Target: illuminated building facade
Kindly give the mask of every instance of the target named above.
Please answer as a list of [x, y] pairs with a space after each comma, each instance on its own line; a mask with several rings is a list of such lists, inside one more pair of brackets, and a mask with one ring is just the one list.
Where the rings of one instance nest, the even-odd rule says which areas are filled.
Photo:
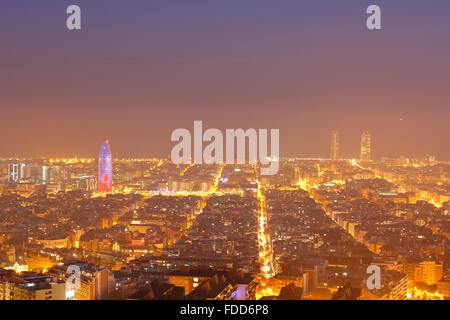
[[8, 182], [17, 182], [19, 179], [19, 165], [17, 164], [8, 164]]
[[360, 160], [363, 161], [367, 161], [365, 162], [371, 161], [371, 136], [368, 132], [364, 132], [361, 136], [361, 143]]
[[112, 158], [110, 146], [108, 139], [102, 145], [100, 151], [98, 163], [98, 187], [99, 191], [104, 192], [112, 192]]
[[339, 160], [339, 132], [337, 131], [332, 131], [331, 134], [331, 152], [330, 156], [331, 160]]
[[436, 261], [424, 261], [420, 262], [415, 271], [415, 282], [423, 282], [429, 285], [433, 285], [437, 283], [441, 279], [443, 275], [443, 265], [435, 262]]
[[16, 273], [12, 270], [8, 270], [0, 269], [0, 300], [66, 300], [66, 285], [65, 281], [53, 279], [44, 275], [32, 272], [28, 272]]
[[8, 164], [8, 182], [18, 182], [25, 177], [25, 172], [26, 164], [22, 163], [15, 163], [11, 164]]

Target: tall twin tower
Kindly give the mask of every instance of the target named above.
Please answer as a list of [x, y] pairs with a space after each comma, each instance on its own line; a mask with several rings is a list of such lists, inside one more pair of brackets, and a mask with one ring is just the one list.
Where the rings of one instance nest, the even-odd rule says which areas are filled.
[[[371, 135], [367, 131], [362, 133], [361, 137], [360, 160], [366, 162], [371, 161]], [[331, 160], [338, 160], [340, 159], [340, 155], [339, 153], [340, 149], [339, 138], [339, 132], [337, 131], [332, 131], [331, 134], [331, 152], [330, 156]]]

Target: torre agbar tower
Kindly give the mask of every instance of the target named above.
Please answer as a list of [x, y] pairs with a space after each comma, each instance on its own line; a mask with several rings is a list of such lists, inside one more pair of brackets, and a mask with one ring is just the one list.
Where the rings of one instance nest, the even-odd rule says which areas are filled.
[[103, 142], [100, 150], [98, 164], [98, 187], [99, 191], [104, 192], [112, 192], [112, 157], [111, 152], [110, 145], [108, 140]]

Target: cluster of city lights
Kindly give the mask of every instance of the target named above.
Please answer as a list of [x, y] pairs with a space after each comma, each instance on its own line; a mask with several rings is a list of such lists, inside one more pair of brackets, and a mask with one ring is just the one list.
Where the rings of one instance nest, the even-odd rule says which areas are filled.
[[437, 292], [429, 292], [425, 290], [417, 289], [419, 288], [415, 287], [409, 292], [408, 291], [407, 298], [410, 299], [430, 300], [444, 300], [444, 296], [440, 294]]

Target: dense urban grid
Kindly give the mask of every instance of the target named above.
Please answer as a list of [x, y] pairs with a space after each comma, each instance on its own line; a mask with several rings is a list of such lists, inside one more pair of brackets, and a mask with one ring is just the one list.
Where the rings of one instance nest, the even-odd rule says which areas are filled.
[[[361, 136], [361, 151], [359, 159], [340, 159], [339, 132], [332, 131], [330, 159], [281, 159], [278, 174], [270, 176], [260, 175], [260, 164], [177, 165], [166, 159], [115, 159], [109, 140], [102, 144], [98, 159], [0, 159], [0, 299], [10, 300], [39, 299], [47, 300], [158, 299], [234, 299], [407, 300], [442, 300], [450, 298], [450, 260], [449, 250], [450, 224], [450, 163], [439, 161], [429, 154], [418, 160], [404, 157], [371, 160], [371, 135], [365, 131]], [[369, 266], [378, 266], [381, 271], [381, 287], [367, 288]]]

